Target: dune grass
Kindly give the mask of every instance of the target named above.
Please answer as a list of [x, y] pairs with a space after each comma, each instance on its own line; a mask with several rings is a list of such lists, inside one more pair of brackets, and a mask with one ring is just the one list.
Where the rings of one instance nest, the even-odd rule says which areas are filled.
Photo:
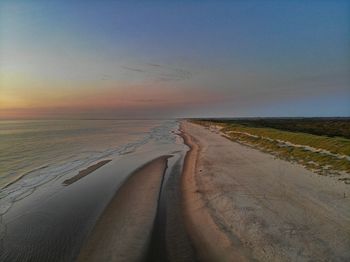
[[242, 125], [236, 124], [226, 124], [223, 131], [226, 132], [231, 130], [233, 131], [246, 132], [255, 135], [263, 137], [267, 137], [275, 140], [279, 140], [288, 141], [291, 143], [300, 145], [309, 146], [315, 148], [323, 149], [335, 154], [347, 155], [350, 156], [350, 139], [345, 138], [341, 137], [332, 137], [322, 136], [304, 133], [296, 132], [284, 131], [276, 129], [271, 128], [267, 128], [247, 127]]
[[[324, 175], [340, 175], [344, 172], [350, 174], [350, 139], [342, 137], [335, 137], [323, 136], [305, 133], [280, 130], [272, 128], [260, 127], [253, 127], [235, 123], [216, 122], [196, 120], [195, 123], [207, 126], [220, 126], [222, 132], [231, 140], [245, 144], [269, 153], [283, 159], [299, 163], [317, 173]], [[350, 183], [349, 179], [339, 178], [346, 183]]]
[[311, 118], [249, 118], [227, 119], [212, 119], [209, 121], [216, 122], [235, 123], [250, 127], [259, 127], [272, 128], [285, 131], [298, 132], [305, 133], [322, 136], [335, 137], [342, 137], [350, 139], [350, 117], [315, 117]]

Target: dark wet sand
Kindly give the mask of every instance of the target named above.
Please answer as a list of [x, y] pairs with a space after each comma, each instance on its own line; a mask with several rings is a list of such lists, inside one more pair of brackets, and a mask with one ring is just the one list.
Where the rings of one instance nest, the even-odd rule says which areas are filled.
[[162, 156], [153, 160], [136, 170], [125, 182], [117, 192], [102, 214], [81, 250], [78, 261], [196, 261], [194, 250], [187, 235], [183, 219], [180, 189], [180, 182], [182, 167], [182, 158], [178, 158], [168, 167], [169, 156]]
[[[68, 178], [62, 178], [48, 188], [41, 187], [33, 194], [19, 202], [7, 213], [1, 218], [0, 229], [0, 261], [7, 261], [12, 262], [21, 261], [75, 261], [79, 254], [83, 243], [89, 235], [111, 200], [123, 185], [134, 172], [136, 168], [159, 156], [153, 152], [147, 154], [142, 152], [137, 155], [127, 157], [107, 164], [69, 186], [62, 186], [63, 181]], [[53, 189], [57, 190], [57, 194], [51, 195]], [[178, 158], [176, 152], [172, 159]], [[160, 185], [155, 186], [159, 191]], [[170, 165], [174, 161], [169, 161]], [[45, 194], [49, 192], [49, 197]]]
[[107, 160], [104, 160], [97, 163], [93, 165], [92, 165], [85, 169], [80, 171], [79, 172], [77, 175], [64, 181], [63, 182], [64, 185], [69, 185], [74, 183], [75, 182], [88, 175], [99, 168], [111, 161], [111, 159]]
[[[62, 192], [50, 198], [39, 198], [34, 195], [28, 197], [28, 202], [22, 209], [12, 210], [6, 216], [6, 230], [0, 233], [0, 261], [76, 261], [77, 257], [83, 261], [196, 261], [195, 253], [184, 226], [180, 189], [180, 181], [184, 154], [175, 151], [171, 156], [158, 157], [130, 173], [123, 170], [138, 162], [128, 159], [124, 166], [120, 163], [115, 163], [96, 170], [76, 183], [63, 188]], [[61, 186], [64, 180], [57, 181], [57, 186]], [[41, 199], [40, 203], [35, 199]], [[27, 210], [26, 214], [23, 209]]]
[[182, 157], [173, 159], [168, 168], [169, 156], [161, 156], [139, 168], [128, 178], [117, 192], [102, 214], [84, 245], [77, 261], [196, 261], [195, 253], [185, 229], [183, 218], [180, 190], [180, 182], [182, 167]]
[[195, 251], [187, 232], [183, 215], [183, 207], [181, 189], [181, 181], [183, 162], [183, 155], [177, 159], [171, 158], [167, 161], [175, 163], [170, 163], [163, 184], [158, 206], [157, 216], [154, 223], [154, 227], [148, 254], [145, 261], [173, 261], [190, 262], [197, 261]]
[[170, 156], [162, 156], [144, 165], [131, 175], [117, 192], [99, 219], [87, 241], [83, 247], [77, 261], [140, 261], [146, 257], [148, 250], [149, 242], [152, 236], [153, 222], [156, 216], [160, 189], [164, 173], [167, 167], [167, 160]]

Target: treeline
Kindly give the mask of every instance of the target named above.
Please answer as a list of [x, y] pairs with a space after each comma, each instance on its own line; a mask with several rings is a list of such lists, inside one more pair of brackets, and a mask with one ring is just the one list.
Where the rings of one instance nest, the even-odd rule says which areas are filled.
[[341, 137], [350, 138], [350, 118], [340, 118], [335, 118], [248, 118], [226, 119], [196, 119], [199, 120], [208, 120], [213, 122], [222, 123], [234, 123], [242, 125], [249, 127], [264, 127], [271, 128], [288, 131], [296, 132], [300, 132], [312, 134], [333, 137]]

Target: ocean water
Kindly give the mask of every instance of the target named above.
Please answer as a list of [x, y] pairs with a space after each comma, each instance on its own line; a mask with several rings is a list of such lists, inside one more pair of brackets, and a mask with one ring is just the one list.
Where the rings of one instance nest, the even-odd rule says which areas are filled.
[[[180, 166], [186, 149], [181, 139], [177, 134], [179, 123], [174, 120], [52, 120], [48, 121], [0, 121], [0, 179], [1, 183], [0, 196], [0, 261], [74, 261], [84, 240], [113, 195], [132, 172], [149, 161], [163, 155], [170, 155], [167, 172], [173, 172], [173, 166]], [[75, 176], [82, 170], [106, 158], [112, 161], [71, 185], [64, 185], [64, 180]]]
[[33, 183], [52, 178], [82, 167], [86, 166], [95, 161], [109, 156], [115, 154], [125, 154], [134, 150], [142, 144], [147, 143], [153, 133], [166, 124], [170, 125], [175, 124], [170, 121], [166, 122], [149, 120], [127, 120], [52, 120], [50, 121], [0, 121], [0, 186], [1, 188], [21, 178], [29, 175]]
[[[152, 140], [167, 139], [174, 139], [171, 133], [175, 131], [178, 125], [176, 121], [146, 120], [38, 120], [36, 121], [0, 121], [0, 199], [11, 194], [18, 197], [41, 185], [70, 173], [83, 169], [100, 160], [132, 153], [138, 148]], [[0, 208], [0, 216], [8, 207], [3, 204]]]

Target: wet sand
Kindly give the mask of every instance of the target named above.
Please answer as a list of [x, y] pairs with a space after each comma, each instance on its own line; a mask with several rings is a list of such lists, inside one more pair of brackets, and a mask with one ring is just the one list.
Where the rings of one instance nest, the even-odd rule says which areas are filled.
[[177, 158], [175, 157], [168, 159], [168, 163], [169, 167], [165, 175], [158, 205], [157, 215], [154, 223], [154, 227], [148, 254], [146, 260], [152, 262], [157, 261], [192, 262], [197, 261], [195, 250], [190, 240], [185, 224], [183, 216], [183, 210], [181, 188], [181, 182], [183, 162], [184, 155], [180, 154]]
[[[45, 187], [41, 187], [34, 194], [30, 195], [18, 202], [3, 216], [0, 226], [0, 261], [75, 261], [80, 252], [83, 243], [101, 217], [109, 203], [122, 186], [135, 171], [135, 167], [141, 167], [150, 161], [159, 157], [159, 153], [151, 147], [151, 151], [141, 152], [132, 156], [127, 156], [104, 165], [87, 176], [68, 186], [63, 186], [64, 177]], [[183, 155], [175, 152], [167, 162], [167, 172], [173, 169], [173, 162]], [[56, 186], [59, 191], [53, 196], [47, 197], [46, 193], [51, 193]], [[151, 227], [143, 225], [150, 231], [153, 239], [152, 223]], [[154, 202], [150, 197], [143, 200]], [[155, 188], [160, 189], [159, 183]], [[148, 250], [144, 256], [148, 257]]]
[[[105, 260], [111, 261], [108, 256], [113, 256], [115, 250], [119, 255], [113, 257], [112, 261], [132, 261], [141, 259], [151, 261], [193, 261], [193, 251], [183, 224], [179, 184], [186, 147], [177, 136], [165, 129], [161, 128], [151, 132], [149, 139], [138, 148], [126, 146], [128, 154], [121, 153], [112, 157], [112, 161], [107, 163], [101, 161], [78, 173], [75, 169], [61, 176], [51, 178], [32, 190], [25, 194], [18, 194], [8, 201], [1, 201], [9, 206], [1, 205], [0, 230], [0, 261], [76, 261], [79, 256], [83, 257], [83, 252], [92, 253], [91, 260], [101, 261], [106, 256]], [[100, 257], [97, 250], [88, 250], [88, 243], [92, 242], [97, 226], [106, 229], [101, 238], [96, 237], [101, 244], [91, 244], [103, 252], [107, 250], [111, 251]], [[159, 158], [157, 165], [150, 168], [148, 164]], [[23, 184], [24, 189], [18, 187], [18, 192], [24, 191], [28, 185]], [[104, 220], [108, 222], [105, 226], [101, 226]], [[108, 230], [115, 225], [118, 229]], [[114, 237], [120, 240], [115, 241]], [[104, 240], [105, 235], [108, 240]], [[101, 246], [105, 246], [105, 250]]]
[[93, 165], [92, 165], [85, 169], [80, 171], [79, 172], [78, 174], [64, 181], [63, 182], [64, 185], [69, 185], [74, 183], [75, 182], [88, 175], [99, 168], [111, 161], [111, 159], [107, 160], [104, 160], [97, 163]]
[[146, 257], [153, 227], [153, 222], [156, 216], [159, 195], [164, 173], [166, 169], [168, 156], [162, 156], [144, 165], [132, 174], [117, 192], [98, 221], [87, 241], [83, 247], [79, 256], [78, 261], [139, 261]]
[[[196, 261], [194, 250], [186, 231], [182, 214], [180, 182], [183, 160], [186, 151], [174, 151], [169, 155], [159, 157], [159, 153], [151, 147], [151, 151], [147, 151], [106, 164], [68, 186], [62, 186], [67, 178], [61, 178], [48, 188], [44, 188], [18, 203], [5, 215], [4, 228], [0, 235], [0, 261], [76, 261], [78, 256], [81, 261]], [[52, 186], [57, 186], [58, 192], [54, 197], [45, 197], [46, 192], [52, 192]]]
[[151, 161], [133, 172], [116, 193], [96, 223], [93, 230], [86, 240], [79, 254], [78, 261], [186, 261], [190, 262], [195, 261], [195, 253], [186, 231], [183, 219], [180, 191], [180, 182], [182, 167], [182, 158], [178, 156], [161, 156]]
[[328, 177], [323, 177], [306, 170], [301, 166], [277, 159], [272, 156], [231, 141], [198, 125], [183, 121], [182, 128], [186, 144], [192, 148], [186, 157], [182, 180], [183, 198], [186, 223], [187, 228], [201, 261], [336, 261], [350, 261], [350, 190], [349, 186]]

